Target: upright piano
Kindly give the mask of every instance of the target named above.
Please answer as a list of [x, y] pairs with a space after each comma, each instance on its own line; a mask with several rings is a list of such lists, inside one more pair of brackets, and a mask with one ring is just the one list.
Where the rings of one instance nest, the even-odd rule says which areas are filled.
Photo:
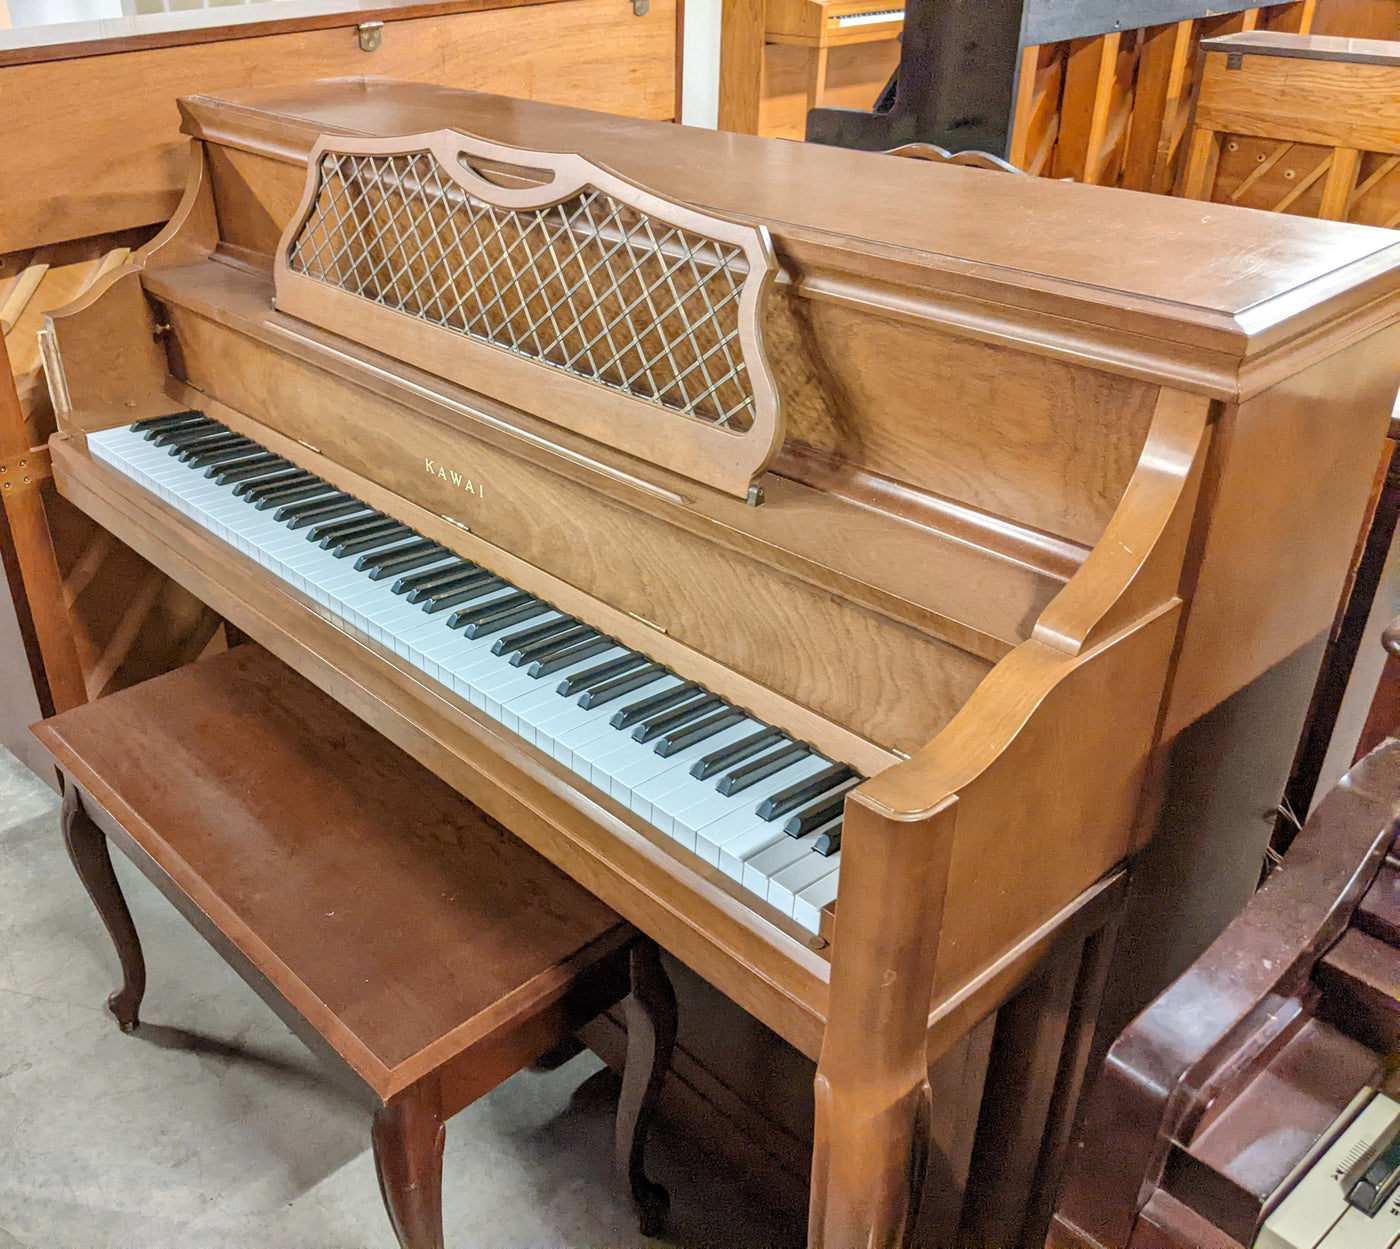
[[1400, 845], [1400, 742], [1389, 738], [1367, 756], [1317, 805], [1270, 880], [1204, 955], [1115, 1041], [1088, 1103], [1076, 1155], [1046, 1243], [1056, 1249], [1386, 1249], [1400, 1240], [1400, 1086], [1394, 1067], [1400, 1036]]
[[[181, 208], [157, 239], [46, 325], [43, 347], [60, 430], [50, 442], [54, 482], [68, 499], [430, 767], [818, 1064], [809, 1235], [814, 1246], [1020, 1242], [940, 1200], [949, 1184], [984, 1194], [998, 1164], [1017, 1188], [1069, 1130], [1062, 1110], [1044, 1136], [956, 1137], [946, 1112], [988, 1069], [954, 1082], [938, 1064], [1020, 992], [1062, 936], [1118, 895], [1121, 866], [1152, 833], [1166, 743], [1330, 623], [1390, 413], [1400, 339], [1400, 242], [1376, 230], [672, 126], [414, 84], [345, 80], [182, 101], [192, 163]], [[1023, 1016], [1027, 1036], [1059, 1048], [1023, 1052], [989, 1094], [1010, 1115], [1041, 1096], [1073, 1102], [1104, 960], [1084, 958]]]

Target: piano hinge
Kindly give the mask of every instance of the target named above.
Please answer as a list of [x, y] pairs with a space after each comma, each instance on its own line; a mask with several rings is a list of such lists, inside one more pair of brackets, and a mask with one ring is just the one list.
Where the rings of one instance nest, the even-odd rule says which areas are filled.
[[669, 631], [664, 627], [634, 612], [629, 611], [628, 615], [632, 618], [664, 635]]
[[321, 449], [299, 438], [295, 440], [302, 446], [316, 454], [321, 454]]
[[470, 527], [458, 520], [444, 514], [437, 514], [440, 519], [464, 531], [470, 533]]
[[17, 495], [38, 487], [45, 480], [52, 476], [50, 454], [47, 447], [38, 447], [0, 460], [0, 493], [7, 495]]

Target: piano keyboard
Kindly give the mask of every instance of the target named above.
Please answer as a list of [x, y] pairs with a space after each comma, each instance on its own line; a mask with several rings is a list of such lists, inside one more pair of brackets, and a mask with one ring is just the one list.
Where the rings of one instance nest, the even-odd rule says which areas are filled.
[[415, 532], [196, 411], [87, 435], [91, 456], [139, 484], [547, 754], [815, 934], [823, 908], [836, 898], [844, 795], [864, 778], [720, 698]]
[[904, 20], [904, 8], [897, 8], [888, 10], [842, 14], [834, 16], [833, 21], [837, 28], [850, 28]]

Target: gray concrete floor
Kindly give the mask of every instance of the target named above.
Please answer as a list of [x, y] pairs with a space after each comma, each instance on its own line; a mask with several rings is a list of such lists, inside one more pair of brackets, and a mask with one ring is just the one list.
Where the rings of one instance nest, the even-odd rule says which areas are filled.
[[[54, 793], [0, 747], [0, 1249], [392, 1249], [395, 1243], [379, 1200], [364, 1111], [323, 1074], [320, 1064], [119, 853], [113, 855], [148, 956], [149, 984], [137, 1035], [121, 1035], [104, 1006], [116, 982], [116, 955], [63, 853]], [[612, 1185], [609, 1148], [617, 1080], [587, 1053], [550, 1074], [521, 1073], [450, 1121], [447, 1137], [444, 1208], [448, 1245], [454, 1249], [632, 1246], [645, 1244], [628, 1203]], [[651, 1173], [672, 1191], [672, 1220], [664, 1243], [723, 1249], [782, 1249], [802, 1243], [802, 1231], [761, 1206], [719, 1159], [700, 1154], [664, 1126], [653, 1135]]]

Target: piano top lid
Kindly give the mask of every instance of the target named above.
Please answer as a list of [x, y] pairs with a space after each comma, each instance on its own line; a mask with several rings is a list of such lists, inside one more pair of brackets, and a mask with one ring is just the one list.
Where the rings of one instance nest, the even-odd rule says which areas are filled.
[[932, 297], [972, 298], [1026, 319], [1049, 316], [1099, 327], [1120, 339], [1132, 335], [1211, 356], [1227, 370], [1326, 323], [1361, 311], [1371, 329], [1400, 317], [1400, 235], [1393, 231], [1143, 193], [906, 160], [837, 148], [707, 130], [417, 83], [358, 78], [239, 90], [181, 100], [187, 134], [302, 161], [321, 132], [390, 137], [449, 127], [517, 148], [578, 153], [660, 194], [706, 210], [767, 223], [779, 248], [812, 244], [865, 254]]

